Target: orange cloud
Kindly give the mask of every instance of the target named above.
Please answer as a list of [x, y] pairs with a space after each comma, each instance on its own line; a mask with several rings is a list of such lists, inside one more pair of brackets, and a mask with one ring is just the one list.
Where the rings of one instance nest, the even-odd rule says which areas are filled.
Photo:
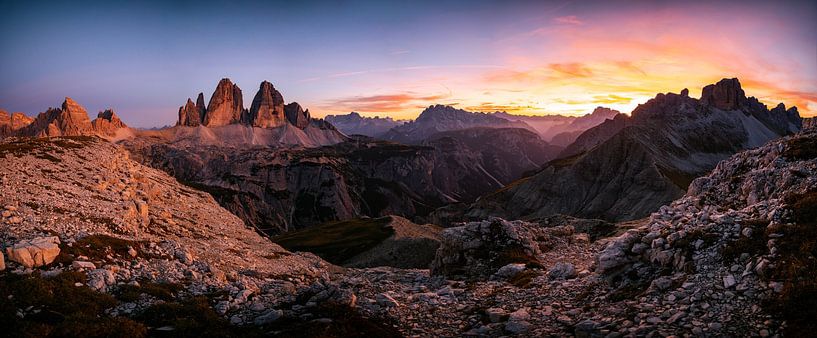
[[593, 75], [592, 71], [581, 63], [574, 62], [572, 63], [560, 63], [550, 64], [549, 68], [557, 72], [575, 77], [589, 77]]

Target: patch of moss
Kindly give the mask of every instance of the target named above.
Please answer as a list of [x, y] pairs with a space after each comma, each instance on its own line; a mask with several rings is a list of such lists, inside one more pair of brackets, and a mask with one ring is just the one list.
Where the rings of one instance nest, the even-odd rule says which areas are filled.
[[389, 216], [375, 219], [357, 219], [325, 223], [302, 230], [288, 233], [275, 237], [272, 240], [290, 251], [304, 251], [311, 252], [334, 264], [341, 265], [349, 259], [362, 252], [369, 250], [394, 234], [393, 229], [384, 226], [390, 222]]

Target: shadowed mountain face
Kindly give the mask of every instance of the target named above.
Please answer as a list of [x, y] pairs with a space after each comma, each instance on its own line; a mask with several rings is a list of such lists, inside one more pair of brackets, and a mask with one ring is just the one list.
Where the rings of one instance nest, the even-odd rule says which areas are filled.
[[743, 149], [757, 147], [772, 139], [795, 132], [801, 128], [801, 120], [796, 108], [786, 109], [782, 106], [769, 110], [754, 98], [745, 96], [737, 79], [724, 79], [716, 84], [705, 87], [701, 100], [688, 97], [686, 89], [680, 94], [661, 94], [634, 109], [631, 118], [617, 118], [590, 129], [584, 133], [556, 159], [535, 175], [525, 178], [482, 198], [453, 219], [482, 219], [489, 216], [516, 218], [541, 217], [559, 213], [583, 217], [613, 220], [628, 220], [640, 218], [682, 195], [691, 181], [712, 169], [718, 162]]
[[589, 114], [583, 116], [577, 117], [557, 115], [535, 116], [515, 115], [502, 112], [493, 113], [492, 115], [512, 121], [516, 121], [525, 123], [531, 126], [542, 138], [551, 144], [564, 147], [570, 144], [583, 132], [588, 129], [621, 115], [617, 110], [601, 107], [597, 107]]
[[380, 137], [392, 128], [396, 127], [404, 123], [403, 121], [396, 121], [389, 117], [382, 118], [377, 116], [372, 118], [368, 117], [363, 117], [355, 111], [345, 115], [329, 115], [324, 118], [333, 125], [340, 131], [347, 135], [362, 135], [372, 137]]

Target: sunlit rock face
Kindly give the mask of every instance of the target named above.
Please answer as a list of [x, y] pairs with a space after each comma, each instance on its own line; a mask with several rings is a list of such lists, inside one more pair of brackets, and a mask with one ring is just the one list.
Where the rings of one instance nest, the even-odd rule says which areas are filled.
[[108, 109], [103, 111], [98, 114], [97, 118], [92, 121], [92, 125], [94, 130], [97, 134], [109, 136], [115, 135], [118, 129], [127, 127], [115, 113], [112, 109]]
[[60, 108], [51, 108], [45, 112], [39, 114], [31, 124], [20, 130], [19, 134], [23, 136], [35, 136], [39, 137], [54, 136], [65, 136], [88, 135], [93, 134], [93, 127], [85, 109], [71, 98], [67, 97]]
[[219, 83], [216, 89], [210, 99], [203, 121], [202, 125], [213, 127], [218, 126], [222, 126], [240, 122], [244, 110], [242, 93], [240, 88], [225, 77]]
[[201, 117], [199, 108], [193, 103], [191, 99], [188, 99], [187, 103], [183, 106], [179, 108], [178, 119], [177, 125], [194, 127], [201, 125]]
[[268, 128], [281, 126], [286, 122], [284, 114], [284, 100], [281, 93], [275, 89], [273, 85], [267, 81], [263, 81], [253, 100], [251, 107], [243, 122], [255, 127]]
[[17, 112], [10, 114], [4, 110], [0, 110], [0, 138], [11, 136], [18, 130], [30, 124], [34, 121], [34, 119], [25, 115], [25, 114]]

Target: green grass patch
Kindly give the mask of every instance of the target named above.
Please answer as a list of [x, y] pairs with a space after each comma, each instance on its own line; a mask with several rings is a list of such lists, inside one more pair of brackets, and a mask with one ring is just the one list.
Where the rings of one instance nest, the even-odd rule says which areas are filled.
[[124, 285], [119, 288], [116, 293], [118, 299], [122, 301], [131, 302], [138, 300], [141, 294], [146, 294], [165, 301], [170, 301], [176, 299], [179, 291], [183, 289], [182, 284], [170, 283], [158, 283], [147, 281], [142, 281], [139, 286], [131, 285]]
[[394, 234], [393, 229], [384, 226], [390, 222], [389, 216], [373, 219], [358, 219], [330, 222], [308, 228], [303, 230], [287, 233], [273, 238], [273, 241], [290, 251], [304, 251], [311, 252], [334, 264], [341, 265], [349, 259], [362, 252], [369, 250]]

